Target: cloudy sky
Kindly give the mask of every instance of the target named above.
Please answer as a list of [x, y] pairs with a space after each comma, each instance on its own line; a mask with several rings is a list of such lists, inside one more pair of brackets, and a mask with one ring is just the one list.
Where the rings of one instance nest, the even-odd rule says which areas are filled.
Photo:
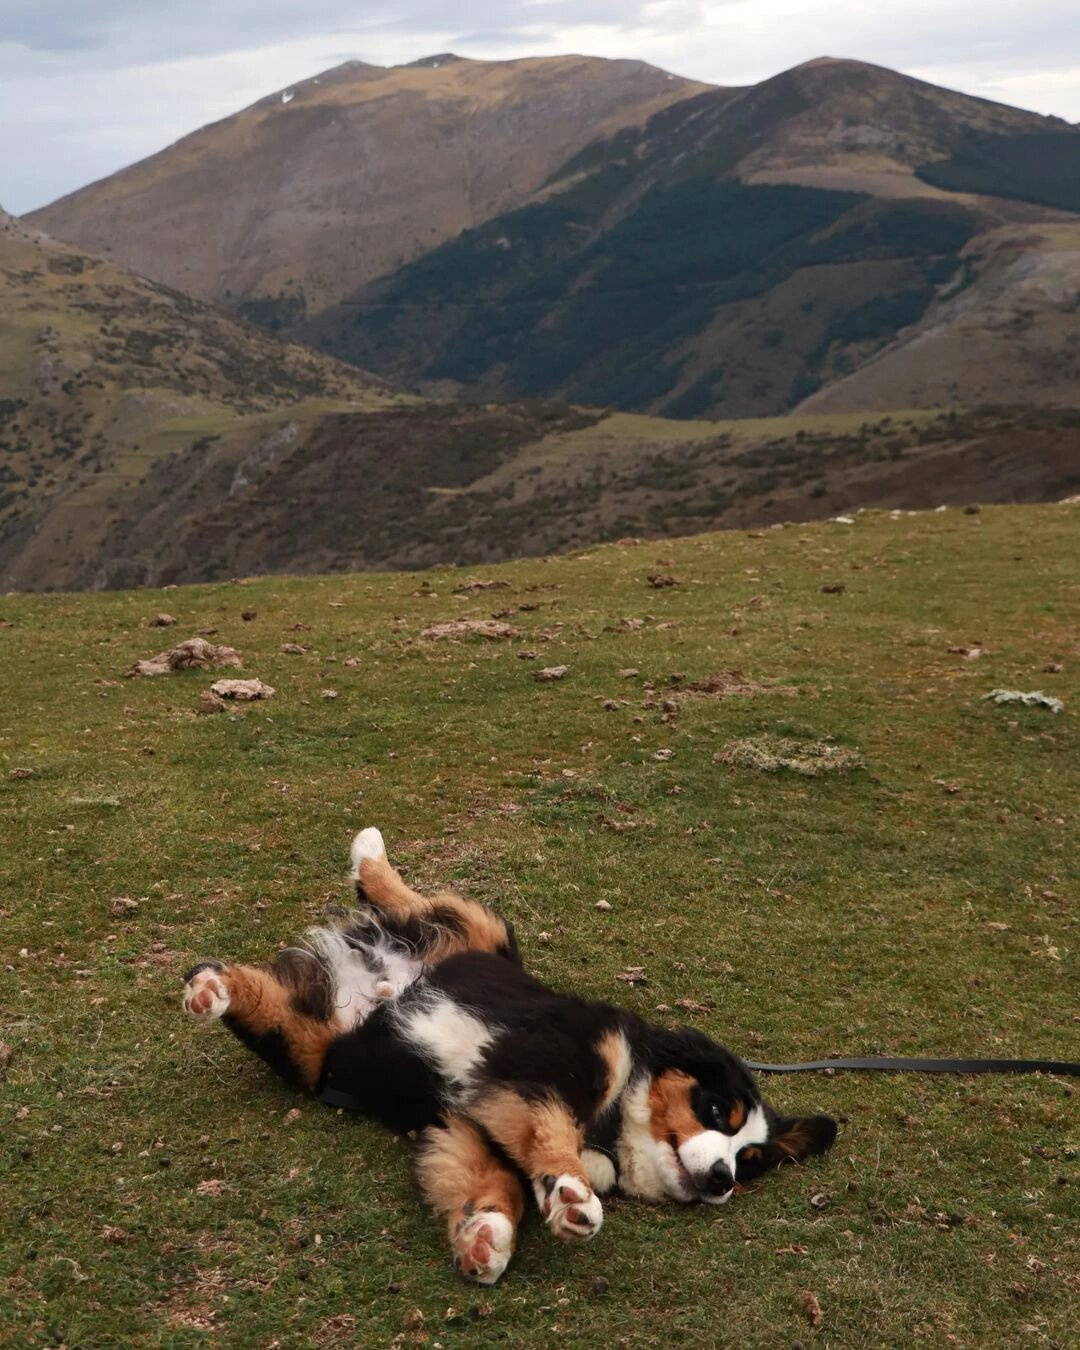
[[820, 54], [860, 58], [971, 93], [1080, 121], [1080, 3], [1076, 0], [619, 0], [181, 0], [0, 0], [0, 204], [17, 213], [43, 205], [279, 88], [351, 58], [392, 65], [444, 50], [487, 59], [572, 52], [643, 59], [681, 74], [720, 84], [748, 84]]

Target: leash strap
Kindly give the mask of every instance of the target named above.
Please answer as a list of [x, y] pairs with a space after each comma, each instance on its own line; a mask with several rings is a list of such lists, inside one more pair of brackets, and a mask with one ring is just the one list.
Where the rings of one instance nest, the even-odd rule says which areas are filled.
[[888, 1057], [825, 1058], [804, 1063], [782, 1064], [770, 1064], [746, 1060], [742, 1061], [751, 1069], [758, 1072], [779, 1074], [839, 1070], [869, 1070], [873, 1071], [977, 1074], [1010, 1074], [1041, 1073], [1080, 1077], [1080, 1063], [1076, 1062], [1033, 1059], [948, 1059]]
[[325, 1086], [318, 1094], [319, 1100], [332, 1107], [352, 1111], [358, 1111], [362, 1109], [360, 1101], [355, 1095]]

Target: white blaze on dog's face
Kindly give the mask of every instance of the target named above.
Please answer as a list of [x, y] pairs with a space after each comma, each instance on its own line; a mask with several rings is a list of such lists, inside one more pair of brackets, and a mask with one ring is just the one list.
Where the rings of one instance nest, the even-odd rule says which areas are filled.
[[715, 1204], [727, 1202], [734, 1190], [737, 1160], [741, 1150], [766, 1144], [769, 1134], [768, 1118], [760, 1101], [744, 1091], [715, 1091], [680, 1069], [667, 1069], [653, 1078], [649, 1091], [649, 1129], [657, 1148], [659, 1169], [667, 1192], [675, 1198]]

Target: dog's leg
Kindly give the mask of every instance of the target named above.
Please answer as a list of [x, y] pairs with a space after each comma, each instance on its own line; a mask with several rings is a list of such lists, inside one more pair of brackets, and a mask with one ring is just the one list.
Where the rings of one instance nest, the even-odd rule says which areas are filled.
[[505, 1269], [514, 1251], [516, 1233], [525, 1207], [521, 1182], [513, 1170], [495, 1156], [483, 1134], [470, 1122], [452, 1115], [443, 1126], [428, 1128], [420, 1137], [414, 1162], [416, 1178], [426, 1202], [447, 1221], [450, 1242], [457, 1270], [467, 1278], [483, 1285], [495, 1284]]
[[273, 969], [208, 962], [196, 967], [186, 978], [183, 996], [184, 1010], [200, 1021], [221, 1020], [242, 1041], [290, 1083], [313, 1089], [318, 1081], [327, 1048], [342, 1030], [330, 1017], [319, 1017], [303, 1009], [304, 992], [280, 982]]
[[458, 952], [471, 951], [490, 952], [517, 959], [517, 948], [511, 925], [482, 905], [451, 892], [441, 892], [430, 898], [422, 896], [407, 885], [388, 860], [380, 830], [370, 827], [355, 835], [351, 849], [352, 871], [359, 901], [372, 907], [389, 932], [400, 936], [409, 943], [425, 963], [430, 965]]
[[603, 1209], [599, 1199], [594, 1193], [581, 1157], [585, 1133], [564, 1103], [541, 1090], [534, 1096], [523, 1096], [512, 1089], [499, 1087], [482, 1093], [467, 1105], [467, 1112], [529, 1177], [541, 1212], [552, 1232], [560, 1238], [584, 1240], [593, 1237], [603, 1223]]

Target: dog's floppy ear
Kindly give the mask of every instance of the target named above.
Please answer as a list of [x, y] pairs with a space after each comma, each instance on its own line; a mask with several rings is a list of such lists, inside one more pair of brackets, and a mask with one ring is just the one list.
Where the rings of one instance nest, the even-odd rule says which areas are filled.
[[737, 1160], [737, 1180], [742, 1181], [750, 1180], [786, 1161], [797, 1161], [826, 1152], [832, 1146], [837, 1134], [837, 1122], [827, 1114], [805, 1117], [772, 1116], [768, 1142], [743, 1149]]

